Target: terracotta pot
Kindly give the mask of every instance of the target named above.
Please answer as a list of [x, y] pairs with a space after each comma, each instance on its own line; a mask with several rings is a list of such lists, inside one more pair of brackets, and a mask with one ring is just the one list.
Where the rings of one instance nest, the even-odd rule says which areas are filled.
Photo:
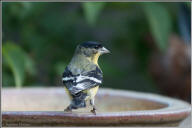
[[95, 115], [89, 112], [91, 109], [91, 107], [81, 109], [73, 111], [73, 113], [66, 113], [62, 110], [69, 104], [69, 100], [65, 93], [64, 88], [23, 88], [21, 89], [2, 89], [2, 121], [3, 126], [176, 126], [184, 119], [188, 116], [191, 110], [189, 104], [183, 101], [162, 96], [153, 94], [137, 92], [130, 91], [126, 91], [107, 89], [100, 89], [96, 97], [97, 114]]

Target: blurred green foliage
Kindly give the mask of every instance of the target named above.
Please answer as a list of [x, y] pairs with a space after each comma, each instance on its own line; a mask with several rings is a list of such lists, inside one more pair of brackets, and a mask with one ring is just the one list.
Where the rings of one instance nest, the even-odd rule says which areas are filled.
[[101, 57], [99, 63], [104, 73], [104, 87], [131, 89], [142, 91], [154, 91], [159, 92], [148, 71], [148, 60], [153, 49], [149, 44], [147, 39], [151, 34], [159, 50], [165, 51], [167, 47], [168, 36], [173, 32], [177, 33], [176, 18], [178, 3], [139, 3], [97, 2], [65, 3], [27, 2], [4, 2], [2, 11], [3, 17], [3, 87], [16, 85], [17, 87], [24, 86], [62, 86], [61, 77], [63, 71], [73, 55], [76, 45], [85, 41], [92, 40], [101, 42], [113, 53], [110, 55]]
[[149, 25], [150, 25], [153, 36], [155, 39], [160, 50], [166, 50], [168, 44], [167, 41], [171, 31], [171, 18], [169, 14], [169, 13], [164, 6], [158, 3], [145, 3], [144, 6], [144, 10], [147, 16], [148, 22], [149, 20]]
[[103, 2], [96, 2], [98, 3], [92, 2], [85, 2], [84, 4], [83, 2], [83, 6], [82, 4], [84, 11], [87, 22], [91, 25], [95, 24], [100, 13], [104, 7], [104, 5], [107, 3]]
[[[25, 75], [25, 71], [32, 75], [35, 75], [35, 71], [34, 64], [33, 60], [18, 46], [13, 43], [9, 42], [7, 42], [2, 48], [4, 61], [3, 65], [7, 66], [12, 70], [15, 82], [15, 84], [17, 87], [21, 87], [24, 83]], [[6, 86], [6, 83], [5, 84]]]

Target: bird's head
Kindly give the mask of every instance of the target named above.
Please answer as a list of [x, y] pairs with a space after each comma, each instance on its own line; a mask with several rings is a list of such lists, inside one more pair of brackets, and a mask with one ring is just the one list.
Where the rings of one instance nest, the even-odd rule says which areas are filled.
[[105, 48], [101, 43], [90, 41], [82, 43], [79, 45], [78, 44], [77, 51], [82, 53], [88, 57], [89, 57], [93, 56], [97, 54], [101, 55], [106, 53], [110, 53], [110, 51]]
[[100, 55], [108, 53], [110, 53], [110, 51], [105, 48], [101, 43], [90, 41], [86, 42], [85, 42], [78, 45], [76, 49], [76, 53], [85, 55], [87, 58], [91, 58], [92, 61], [94, 61], [94, 63], [97, 63], [97, 61]]

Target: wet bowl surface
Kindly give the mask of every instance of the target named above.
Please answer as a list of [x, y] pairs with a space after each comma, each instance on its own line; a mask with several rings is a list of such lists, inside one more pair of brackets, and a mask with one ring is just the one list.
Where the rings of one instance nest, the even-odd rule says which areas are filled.
[[2, 120], [3, 126], [176, 126], [191, 113], [191, 108], [189, 104], [183, 101], [154, 94], [137, 92], [131, 91], [127, 91], [107, 89], [100, 89], [96, 97], [95, 103], [97, 108], [97, 115], [90, 114], [91, 107], [89, 106], [86, 108], [75, 110], [71, 113], [67, 113], [63, 111], [69, 104], [69, 99], [65, 92], [63, 88], [31, 88], [13, 89], [2, 89]]

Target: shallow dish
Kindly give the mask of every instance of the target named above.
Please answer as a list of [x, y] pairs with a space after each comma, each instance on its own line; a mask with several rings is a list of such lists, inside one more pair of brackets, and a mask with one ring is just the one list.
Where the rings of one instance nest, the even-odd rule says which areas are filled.
[[127, 91], [107, 89], [100, 89], [96, 97], [97, 114], [95, 115], [89, 112], [91, 108], [75, 110], [73, 113], [64, 113], [64, 108], [69, 104], [69, 100], [65, 93], [64, 88], [24, 88], [22, 89], [2, 89], [2, 120], [3, 126], [176, 126], [184, 119], [190, 114], [191, 109], [190, 104], [183, 101], [154, 94], [137, 92], [131, 91]]

